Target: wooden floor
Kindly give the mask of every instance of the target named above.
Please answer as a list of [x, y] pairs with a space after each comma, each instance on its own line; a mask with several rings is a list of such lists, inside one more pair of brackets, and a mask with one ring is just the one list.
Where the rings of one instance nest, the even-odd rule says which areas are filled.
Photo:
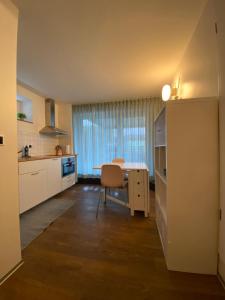
[[74, 300], [103, 300], [136, 299], [140, 300], [163, 299], [198, 300], [205, 299], [225, 299], [225, 292], [215, 276], [208, 276], [188, 274], [167, 271], [154, 219], [146, 219], [141, 215], [130, 217], [128, 209], [114, 204], [108, 204], [106, 208], [101, 208], [98, 221], [95, 216], [99, 187], [90, 185], [78, 185], [66, 192], [66, 196], [76, 198], [76, 204], [53, 223], [49, 228], [23, 251], [24, 265], [0, 287], [0, 300], [43, 300], [47, 299]]

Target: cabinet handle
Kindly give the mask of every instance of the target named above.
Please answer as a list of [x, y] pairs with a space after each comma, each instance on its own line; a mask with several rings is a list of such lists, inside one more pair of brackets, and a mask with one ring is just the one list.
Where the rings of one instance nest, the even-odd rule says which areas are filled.
[[138, 186], [140, 183], [141, 182], [137, 182]]
[[36, 173], [31, 173], [32, 177], [34, 175], [38, 175], [40, 173], [38, 172], [34, 172]]

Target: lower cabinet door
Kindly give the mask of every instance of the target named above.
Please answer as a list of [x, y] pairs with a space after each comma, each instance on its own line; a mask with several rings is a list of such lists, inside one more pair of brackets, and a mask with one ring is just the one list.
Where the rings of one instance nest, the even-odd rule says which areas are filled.
[[62, 174], [61, 167], [61, 158], [52, 158], [54, 159], [50, 159], [46, 162], [48, 163], [47, 172], [47, 192], [48, 198], [49, 198], [61, 192], [62, 190], [62, 177], [61, 172]]
[[20, 213], [22, 213], [37, 205], [38, 204], [47, 199], [47, 174], [46, 170], [40, 170], [35, 172], [24, 174], [19, 176], [20, 201]]

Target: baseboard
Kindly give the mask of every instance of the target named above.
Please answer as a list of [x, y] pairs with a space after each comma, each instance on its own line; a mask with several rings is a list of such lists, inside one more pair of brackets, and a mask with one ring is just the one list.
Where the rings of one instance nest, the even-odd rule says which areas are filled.
[[155, 182], [150, 181], [149, 185], [150, 189], [150, 190], [155, 191]]
[[78, 183], [81, 184], [95, 184], [99, 185], [100, 183], [100, 177], [78, 177]]
[[22, 259], [17, 265], [4, 276], [2, 276], [4, 277], [0, 279], [0, 286], [14, 273], [23, 265], [24, 261]]
[[218, 272], [217, 276], [220, 282], [224, 289], [225, 289], [225, 282], [219, 273]]

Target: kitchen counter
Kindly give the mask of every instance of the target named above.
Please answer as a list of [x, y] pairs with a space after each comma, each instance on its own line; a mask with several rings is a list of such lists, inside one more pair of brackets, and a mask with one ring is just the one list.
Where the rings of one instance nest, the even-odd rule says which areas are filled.
[[46, 159], [57, 158], [68, 157], [73, 156], [77, 156], [77, 154], [72, 154], [68, 155], [67, 154], [63, 155], [59, 155], [61, 156], [53, 155], [46, 155], [36, 156], [26, 157], [20, 158], [19, 157], [18, 162], [24, 162], [33, 161]]

